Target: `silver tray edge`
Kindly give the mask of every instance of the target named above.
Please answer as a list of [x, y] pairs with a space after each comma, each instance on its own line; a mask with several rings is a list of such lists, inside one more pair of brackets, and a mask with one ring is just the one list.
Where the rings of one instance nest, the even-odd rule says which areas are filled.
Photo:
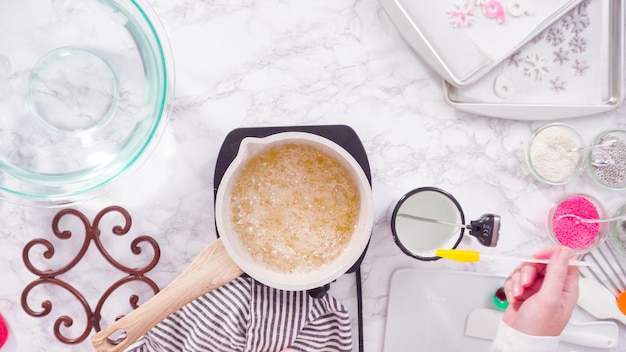
[[[455, 77], [443, 61], [440, 55], [437, 54], [419, 29], [404, 10], [397, 0], [379, 0], [382, 6], [390, 17], [404, 39], [417, 55], [422, 57], [429, 66], [447, 81], [453, 85], [460, 88], [471, 85], [499, 64], [502, 61], [493, 61], [488, 64], [481, 67], [467, 78], [463, 80]], [[554, 15], [552, 20], [547, 20], [531, 32], [526, 40], [519, 43], [512, 48], [502, 59], [506, 58], [512, 54], [524, 45], [531, 39], [547, 28], [580, 3], [583, 0], [575, 0], [564, 6], [558, 13]]]
[[449, 95], [450, 89], [456, 86], [445, 80], [443, 84], [443, 98], [447, 104], [459, 110], [479, 115], [506, 119], [527, 120], [548, 120], [581, 117], [606, 112], [619, 108], [624, 103], [624, 62], [625, 58], [624, 47], [624, 0], [611, 1], [610, 12], [613, 16], [614, 28], [610, 33], [612, 46], [610, 51], [614, 52], [609, 68], [609, 76], [617, 78], [612, 81], [611, 90], [613, 94], [610, 99], [603, 104], [593, 105], [546, 105], [512, 104], [474, 103], [465, 103], [452, 100]]

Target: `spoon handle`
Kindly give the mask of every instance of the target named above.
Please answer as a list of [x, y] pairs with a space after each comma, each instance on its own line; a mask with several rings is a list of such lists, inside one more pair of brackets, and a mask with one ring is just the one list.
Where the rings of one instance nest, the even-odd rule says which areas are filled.
[[[485, 259], [498, 260], [505, 260], [521, 262], [532, 263], [545, 264], [549, 264], [549, 260], [547, 259], [526, 258], [516, 257], [512, 257], [495, 255], [491, 255], [481, 254], [480, 256]], [[584, 267], [590, 267], [594, 265], [584, 261], [576, 260], [570, 260], [568, 264], [569, 266]]]
[[[601, 223], [617, 221], [626, 220], [626, 215], [622, 215], [620, 216], [613, 217], [611, 218], [601, 219], [597, 219], [593, 221], [588, 221], [590, 222], [594, 222]], [[588, 220], [590, 219], [586, 219], [584, 220]]]
[[403, 217], [415, 220], [441, 224], [454, 226], [458, 227], [467, 228], [468, 225], [457, 223], [440, 220], [417, 216], [403, 213], [398, 213], [397, 216], [402, 217]]
[[606, 349], [616, 347], [618, 342], [618, 337], [619, 330], [616, 324], [612, 330], [616, 333], [614, 336], [608, 336], [605, 334], [587, 332], [585, 325], [580, 326], [569, 324], [563, 331], [561, 335], [561, 340], [570, 343], [588, 347]]
[[616, 140], [611, 140], [604, 143], [595, 145], [581, 147], [575, 148], [568, 150], [570, 152], [574, 152], [590, 150], [607, 147], [608, 146], [612, 145], [615, 141]]
[[614, 217], [607, 218], [603, 219], [588, 219], [572, 214], [565, 214], [558, 217], [559, 219], [569, 217], [576, 218], [578, 221], [586, 223], [602, 223], [626, 220], [626, 214]]
[[[220, 239], [218, 239], [203, 250], [183, 272], [162, 290], [146, 302], [120, 319], [110, 324], [91, 337], [92, 343], [96, 352], [120, 352], [133, 343], [161, 321], [188, 303], [204, 294], [229, 282], [241, 275], [242, 271], [227, 253]], [[119, 341], [112, 342], [109, 337], [116, 332], [125, 333], [124, 337]]]

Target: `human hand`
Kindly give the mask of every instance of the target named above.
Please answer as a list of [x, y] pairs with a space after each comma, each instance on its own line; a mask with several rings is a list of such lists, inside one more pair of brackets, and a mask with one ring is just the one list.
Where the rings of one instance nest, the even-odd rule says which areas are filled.
[[539, 259], [549, 259], [549, 264], [523, 263], [507, 278], [504, 287], [509, 305], [503, 316], [503, 321], [511, 327], [525, 334], [537, 336], [559, 336], [570, 318], [578, 298], [578, 267], [568, 265], [568, 261], [574, 256], [573, 251], [566, 247], [553, 246], [545, 248], [534, 254], [533, 257]]

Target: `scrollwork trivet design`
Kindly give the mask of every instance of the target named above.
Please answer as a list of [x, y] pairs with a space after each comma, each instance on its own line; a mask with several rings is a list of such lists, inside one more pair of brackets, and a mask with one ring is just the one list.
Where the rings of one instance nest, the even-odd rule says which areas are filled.
[[[59, 227], [60, 220], [67, 216], [73, 216], [79, 219], [84, 226], [85, 234], [81, 247], [76, 256], [65, 265], [57, 269], [39, 269], [31, 262], [30, 253], [33, 248], [43, 246], [45, 250], [42, 256], [49, 261], [55, 254], [55, 247], [49, 240], [42, 238], [35, 239], [26, 244], [22, 254], [24, 263], [28, 270], [40, 277], [26, 286], [21, 296], [21, 304], [26, 313], [35, 317], [43, 317], [48, 315], [52, 310], [53, 303], [48, 298], [41, 303], [42, 310], [35, 310], [28, 305], [28, 294], [36, 287], [43, 285], [51, 285], [61, 288], [69, 293], [79, 302], [83, 309], [86, 317], [86, 326], [78, 337], [67, 337], [61, 330], [61, 326], [68, 328], [74, 324], [74, 320], [68, 315], [63, 315], [57, 318], [54, 324], [53, 331], [56, 338], [65, 344], [78, 344], [85, 340], [93, 329], [100, 332], [101, 310], [111, 295], [119, 288], [131, 282], [140, 282], [149, 286], [155, 295], [160, 290], [155, 282], [144, 275], [155, 267], [160, 258], [160, 249], [156, 240], [148, 236], [140, 236], [131, 241], [130, 248], [133, 255], [138, 255], [142, 253], [141, 244], [145, 243], [151, 246], [154, 254], [151, 260], [146, 266], [139, 268], [134, 268], [124, 265], [113, 257], [106, 249], [101, 239], [100, 223], [103, 217], [110, 213], [122, 214], [125, 224], [112, 226], [111, 233], [117, 236], [122, 236], [128, 233], [132, 224], [132, 220], [128, 211], [119, 206], [110, 206], [98, 212], [92, 224], [85, 215], [74, 209], [63, 209], [56, 214], [52, 222], [52, 230], [55, 236], [61, 240], [69, 240], [72, 236], [72, 232], [68, 230], [62, 231]], [[83, 259], [89, 248], [92, 240], [101, 256], [112, 266], [128, 275], [118, 280], [109, 287], [99, 299], [93, 311], [85, 297], [78, 289], [58, 277], [72, 269]], [[133, 310], [137, 308], [139, 299], [138, 295], [132, 294], [129, 298], [129, 304]]]

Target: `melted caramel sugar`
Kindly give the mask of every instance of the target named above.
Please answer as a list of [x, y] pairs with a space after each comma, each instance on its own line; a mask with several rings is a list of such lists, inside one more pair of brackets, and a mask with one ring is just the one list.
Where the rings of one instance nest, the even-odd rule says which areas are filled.
[[235, 182], [231, 196], [231, 217], [236, 234], [254, 259], [272, 269], [284, 272], [308, 272], [334, 260], [343, 252], [354, 231], [359, 212], [360, 202], [357, 188], [347, 169], [334, 158], [311, 146], [291, 144], [285, 144], [268, 150], [252, 158], [244, 167]]

